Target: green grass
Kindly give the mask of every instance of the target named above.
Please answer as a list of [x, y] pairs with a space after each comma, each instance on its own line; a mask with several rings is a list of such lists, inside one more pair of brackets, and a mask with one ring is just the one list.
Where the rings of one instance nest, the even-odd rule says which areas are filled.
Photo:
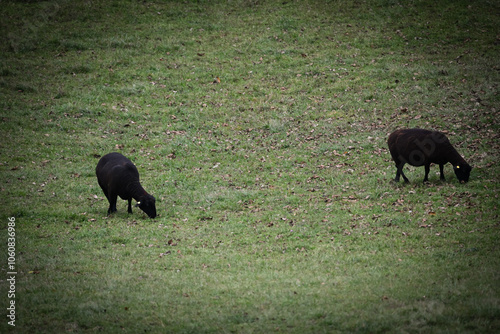
[[[0, 266], [1, 306], [7, 309], [7, 217], [16, 217], [16, 328], [9, 327], [6, 316], [0, 323], [0, 331], [26, 333], [94, 332], [147, 333], [486, 333], [500, 330], [499, 171], [499, 6], [491, 1], [350, 1], [236, 1], [76, 1], [9, 1], [2, 4], [0, 30], [0, 176], [2, 253]], [[436, 165], [431, 168], [430, 183], [422, 184], [423, 168], [405, 167], [411, 184], [393, 184], [396, 171], [385, 142], [389, 133], [400, 127], [419, 127], [446, 131], [452, 143], [474, 168], [469, 183], [460, 185], [449, 165], [445, 167], [446, 182], [440, 182]], [[138, 166], [144, 188], [156, 197], [158, 217], [152, 221], [137, 208], [127, 215], [125, 201], [118, 201], [118, 213], [106, 218], [108, 204], [97, 183], [94, 170], [100, 156], [112, 151], [122, 152]]]

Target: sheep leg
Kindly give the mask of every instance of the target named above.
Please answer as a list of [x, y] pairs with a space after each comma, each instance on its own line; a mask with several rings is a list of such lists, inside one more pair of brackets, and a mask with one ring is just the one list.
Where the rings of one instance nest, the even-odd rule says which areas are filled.
[[117, 211], [116, 205], [117, 199], [117, 195], [115, 194], [110, 194], [108, 195], [107, 196], [108, 200], [110, 204], [108, 211], [108, 215], [109, 214], [113, 213]]
[[108, 200], [109, 203], [109, 199], [108, 194], [106, 189], [105, 191], [105, 189], [101, 187], [103, 192], [105, 196]]
[[399, 182], [400, 178], [400, 170], [399, 166], [397, 166], [397, 170], [395, 179], [394, 180], [395, 182]]
[[132, 212], [131, 203], [132, 199], [130, 197], [128, 200], [128, 213], [131, 214]]
[[408, 178], [404, 175], [403, 168], [403, 167], [405, 163], [403, 162], [398, 165], [396, 165], [397, 167], [397, 174], [396, 172], [395, 182], [399, 182], [400, 178], [400, 176], [402, 176], [406, 184], [407, 183], [409, 182]]
[[440, 164], [439, 166], [440, 170], [440, 180], [443, 180], [444, 182], [445, 178], [443, 168], [444, 168], [444, 164]]
[[425, 174], [423, 182], [426, 183], [424, 182], [428, 182], [428, 175], [430, 171], [430, 164], [426, 164], [425, 167]]
[[405, 182], [405, 183], [409, 183], [409, 180], [408, 179], [403, 172], [402, 167], [401, 169], [401, 175], [403, 178]]

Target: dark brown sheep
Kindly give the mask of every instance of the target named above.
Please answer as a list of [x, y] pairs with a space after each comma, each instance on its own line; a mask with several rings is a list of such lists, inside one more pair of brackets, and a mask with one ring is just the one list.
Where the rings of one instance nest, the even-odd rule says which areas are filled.
[[155, 198], [144, 190], [140, 183], [138, 170], [131, 161], [120, 153], [109, 153], [101, 158], [96, 167], [96, 173], [98, 182], [110, 204], [108, 214], [118, 211], [116, 210], [117, 195], [124, 200], [128, 200], [128, 213], [132, 213], [131, 202], [132, 198], [139, 202], [137, 206], [151, 218], [156, 218]]
[[401, 175], [405, 182], [409, 182], [403, 171], [403, 166], [407, 163], [413, 166], [425, 166], [425, 173], [424, 182], [428, 181], [428, 176], [431, 163], [439, 164], [441, 181], [445, 179], [443, 171], [444, 165], [449, 162], [452, 164], [457, 178], [461, 183], [468, 182], [470, 174], [472, 168], [455, 149], [444, 134], [440, 132], [421, 129], [400, 129], [391, 133], [388, 139], [389, 150], [397, 168], [396, 176], [394, 180], [398, 182]]

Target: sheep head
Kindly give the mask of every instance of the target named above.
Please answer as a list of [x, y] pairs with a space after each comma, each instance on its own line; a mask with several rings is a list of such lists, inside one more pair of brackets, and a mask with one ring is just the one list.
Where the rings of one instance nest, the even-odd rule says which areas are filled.
[[156, 212], [155, 199], [154, 197], [150, 195], [145, 195], [147, 196], [142, 197], [140, 201], [138, 202], [136, 206], [140, 208], [143, 211], [151, 218], [155, 218], [156, 216]]
[[467, 164], [460, 164], [458, 165], [454, 165], [453, 168], [457, 178], [461, 183], [465, 183], [468, 182], [471, 170], [472, 170], [472, 167]]

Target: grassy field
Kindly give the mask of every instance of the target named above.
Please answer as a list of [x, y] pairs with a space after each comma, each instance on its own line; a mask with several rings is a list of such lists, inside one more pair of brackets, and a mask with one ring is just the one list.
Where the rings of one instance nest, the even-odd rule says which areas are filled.
[[[4, 314], [0, 326], [1, 333], [462, 333], [492, 333], [500, 330], [499, 132], [500, 6], [496, 1], [443, 0], [275, 1], [244, 0], [224, 1], [2, 1], [0, 28], [0, 180], [1, 212], [0, 300], [3, 313], [15, 301], [15, 328]], [[473, 168], [469, 184], [459, 184], [449, 164], [445, 168], [446, 182], [439, 181], [439, 167], [431, 167], [430, 182], [423, 184], [424, 168], [405, 167], [410, 184], [391, 182], [396, 172], [386, 144], [388, 133], [407, 126], [442, 130]], [[97, 183], [94, 170], [100, 156], [113, 151], [121, 152], [137, 165], [144, 188], [156, 197], [158, 217], [152, 220], [137, 208], [127, 215], [125, 201], [119, 200], [117, 213], [106, 217], [108, 203]], [[15, 262], [10, 268], [8, 257], [9, 217], [15, 217]], [[6, 280], [15, 269], [15, 286]]]

